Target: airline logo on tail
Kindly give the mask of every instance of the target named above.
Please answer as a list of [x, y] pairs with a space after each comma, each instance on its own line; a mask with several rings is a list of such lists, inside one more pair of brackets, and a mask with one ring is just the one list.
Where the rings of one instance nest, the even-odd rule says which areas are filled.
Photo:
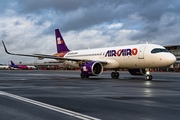
[[61, 38], [59, 36], [57, 39], [57, 44], [63, 44], [63, 40], [59, 39]]

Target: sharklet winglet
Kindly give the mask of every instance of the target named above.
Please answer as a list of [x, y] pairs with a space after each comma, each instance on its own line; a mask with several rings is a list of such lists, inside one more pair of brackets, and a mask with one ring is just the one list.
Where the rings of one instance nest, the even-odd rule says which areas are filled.
[[4, 41], [2, 41], [3, 45], [4, 48], [6, 53], [10, 54], [12, 53], [9, 53], [5, 45]]

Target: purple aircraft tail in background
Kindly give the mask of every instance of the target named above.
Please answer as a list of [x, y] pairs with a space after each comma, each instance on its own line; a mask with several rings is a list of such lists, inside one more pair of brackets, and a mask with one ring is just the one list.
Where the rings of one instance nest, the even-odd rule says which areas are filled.
[[15, 65], [13, 61], [9, 61], [11, 62], [11, 66], [13, 67], [17, 67], [17, 65]]
[[22, 64], [18, 65], [14, 64], [14, 63], [11, 59], [10, 63], [11, 61], [11, 67], [18, 69], [23, 69], [24, 70], [28, 69], [27, 65], [20, 65]]
[[33, 65], [25, 65], [21, 64], [21, 63], [17, 65], [11, 60], [10, 63], [11, 61], [11, 66], [10, 64], [11, 68], [12, 69], [16, 69], [27, 70], [38, 69]]
[[67, 47], [61, 34], [59, 30], [60, 29], [55, 29], [56, 42], [57, 48], [57, 53], [66, 52], [70, 51]]

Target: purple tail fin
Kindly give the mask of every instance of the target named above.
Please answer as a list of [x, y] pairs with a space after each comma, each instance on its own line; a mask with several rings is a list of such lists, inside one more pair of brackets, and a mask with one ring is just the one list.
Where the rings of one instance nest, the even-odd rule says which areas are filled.
[[12, 60], [10, 61], [11, 63], [11, 67], [17, 67], [17, 64], [16, 66]]
[[63, 38], [59, 30], [60, 29], [55, 29], [56, 41], [57, 49], [57, 53], [63, 52], [67, 52], [70, 51], [67, 47]]
[[12, 62], [14, 61], [9, 61], [11, 62], [11, 66], [15, 66], [16, 65]]

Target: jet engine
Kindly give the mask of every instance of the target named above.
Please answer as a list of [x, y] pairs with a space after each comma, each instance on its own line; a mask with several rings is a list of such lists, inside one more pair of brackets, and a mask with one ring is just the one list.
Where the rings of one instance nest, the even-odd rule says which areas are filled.
[[96, 62], [92, 61], [93, 62], [86, 62], [81, 65], [81, 73], [82, 71], [81, 76], [82, 78], [86, 77], [87, 78], [90, 76], [95, 76], [100, 75], [103, 71], [103, 66], [100, 62]]
[[144, 69], [128, 69], [129, 73], [132, 75], [142, 75], [146, 74], [146, 70]]

